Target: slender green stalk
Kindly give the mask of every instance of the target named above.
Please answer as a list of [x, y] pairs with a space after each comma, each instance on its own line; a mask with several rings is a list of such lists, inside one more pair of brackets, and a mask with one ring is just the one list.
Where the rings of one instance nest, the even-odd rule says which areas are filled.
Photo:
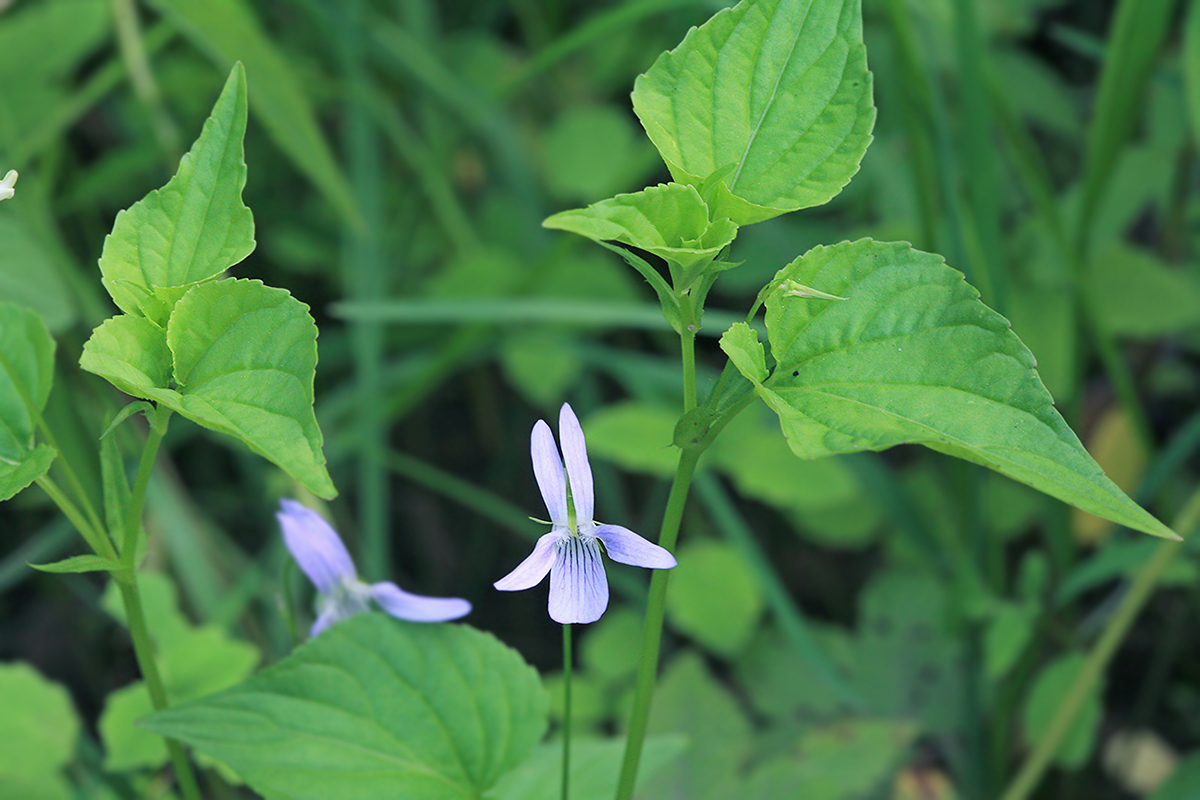
[[166, 108], [152, 70], [143, 38], [134, 0], [113, 0], [112, 4], [119, 47], [135, 92], [149, 114], [155, 135], [167, 159], [173, 163], [179, 156], [179, 133]]
[[118, 556], [111, 542], [102, 529], [93, 525], [91, 521], [48, 475], [44, 475], [35, 481], [66, 516], [97, 555], [117, 560]]
[[151, 416], [149, 433], [139, 463], [124, 524], [121, 559], [130, 569], [136, 568], [136, 555], [142, 528], [142, 517], [147, 491], [155, 462], [163, 439], [166, 434], [172, 412], [169, 408], [159, 405]]
[[570, 748], [572, 721], [572, 702], [571, 689], [572, 667], [572, 633], [570, 624], [563, 624], [563, 674], [564, 678], [563, 687], [564, 695], [563, 718], [563, 743], [562, 766], [561, 800], [569, 800]]
[[[1140, 568], [1128, 590], [1087, 657], [1083, 668], [1059, 704], [1044, 736], [1003, 795], [1001, 800], [1025, 800], [1036, 787], [1057, 751], [1082, 705], [1125, 637], [1134, 621], [1151, 594], [1163, 571], [1182, 547], [1182, 542], [1168, 541], [1160, 544], [1153, 556]], [[1189, 534], [1200, 521], [1200, 489], [1196, 489], [1176, 523], [1174, 529]]]
[[[654, 570], [650, 587], [633, 708], [616, 796], [617, 800], [631, 800], [637, 776], [642, 748], [646, 734], [650, 708], [657, 671], [667, 592], [670, 574], [670, 570]], [[681, 452], [659, 536], [658, 544], [669, 551], [674, 550], [692, 478], [698, 461], [703, 451], [699, 448], [689, 448]]]
[[696, 371], [695, 360], [695, 330], [687, 330], [681, 334], [682, 367], [683, 373], [684, 413], [694, 409], [697, 404]]
[[[153, 649], [142, 605], [135, 572], [130, 571], [124, 581], [118, 582], [125, 608], [127, 621], [139, 667], [148, 690], [155, 710], [163, 710], [170, 705], [154, 657]], [[185, 800], [203, 800], [193, 771], [181, 744], [176, 740], [164, 737], [168, 748], [178, 784]]]

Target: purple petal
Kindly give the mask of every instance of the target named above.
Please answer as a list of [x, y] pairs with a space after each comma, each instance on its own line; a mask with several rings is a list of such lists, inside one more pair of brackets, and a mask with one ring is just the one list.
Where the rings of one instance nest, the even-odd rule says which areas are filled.
[[609, 591], [599, 547], [595, 539], [590, 537], [566, 536], [560, 539], [556, 547], [556, 558], [551, 574], [549, 598], [549, 613], [552, 619], [563, 624], [590, 623], [599, 619], [607, 607]]
[[396, 618], [416, 622], [440, 622], [455, 619], [466, 615], [471, 609], [471, 604], [464, 599], [452, 598], [428, 597], [410, 593], [400, 589], [394, 582], [375, 583], [371, 587], [371, 595], [387, 613]]
[[310, 632], [310, 638], [315, 637], [325, 629], [331, 625], [351, 615], [342, 613], [338, 609], [330, 607], [322, 611], [312, 625]]
[[594, 495], [592, 474], [587, 454], [585, 438], [580, 424], [569, 404], [564, 403], [560, 412], [559, 435], [577, 521], [581, 523], [592, 522], [594, 510]]
[[494, 583], [495, 588], [502, 591], [516, 591], [530, 588], [540, 583], [555, 563], [555, 541], [561, 536], [557, 530], [540, 537], [532, 553], [505, 577]]
[[536, 480], [553, 524], [557, 527], [566, 527], [568, 521], [565, 478], [561, 459], [550, 428], [544, 420], [539, 420], [534, 426], [531, 437], [531, 455]]
[[281, 501], [281, 511], [277, 513], [287, 547], [300, 567], [322, 594], [329, 594], [342, 578], [357, 579], [357, 574], [353, 561], [337, 533], [318, 513], [293, 500], [285, 499]]
[[629, 529], [615, 525], [603, 525], [596, 528], [594, 535], [603, 542], [608, 555], [612, 560], [622, 563], [647, 568], [666, 569], [675, 567], [677, 563], [673, 555], [664, 548], [647, 540]]

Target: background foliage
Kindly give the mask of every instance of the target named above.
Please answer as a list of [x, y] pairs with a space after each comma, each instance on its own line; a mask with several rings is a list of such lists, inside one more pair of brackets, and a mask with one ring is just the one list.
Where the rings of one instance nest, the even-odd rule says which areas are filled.
[[[650, 535], [665, 498], [679, 383], [674, 337], [643, 282], [612, 254], [540, 224], [550, 214], [668, 178], [630, 109], [633, 78], [722, 4], [693, 0], [321, 3], [315, 0], [24, 0], [0, 5], [0, 168], [21, 170], [17, 200], [0, 205], [0, 300], [29, 304], [56, 334], [58, 371], [47, 408], [65, 457], [85, 476], [100, 473], [86, 455], [122, 401], [108, 386], [73, 369], [90, 329], [114, 312], [97, 279], [102, 244], [115, 214], [167, 180], [238, 59], [249, 83], [246, 204], [254, 210], [257, 250], [230, 274], [284, 287], [312, 308], [321, 332], [315, 403], [339, 500], [327, 507], [370, 580], [393, 576], [411, 591], [466, 596], [476, 605], [470, 623], [495, 633], [543, 671], [554, 709], [559, 638], [538, 592], [499, 596], [490, 586], [526, 553], [540, 505], [527, 463], [529, 427], [568, 398], [582, 418], [594, 456], [598, 505], [614, 521]], [[913, 448], [809, 461], [795, 459], [765, 408], [742, 414], [709, 453], [689, 507], [668, 612], [669, 648], [651, 726], [649, 798], [996, 797], [1047, 720], [1122, 593], [1157, 545], [971, 465]], [[872, 236], [946, 254], [1030, 347], [1057, 406], [1113, 480], [1170, 522], [1195, 484], [1200, 313], [1196, 146], [1200, 115], [1200, 13], [1191, 2], [876, 0], [866, 3], [864, 29], [879, 118], [859, 176], [829, 204], [745, 228], [709, 301], [699, 352], [703, 381], [720, 361], [716, 340], [778, 269], [815, 245]], [[148, 708], [110, 592], [92, 575], [38, 575], [25, 566], [78, 553], [76, 536], [37, 491], [0, 506], [0, 742], [0, 798], [160, 797], [166, 754], [156, 739], [125, 724]], [[149, 492], [150, 566], [168, 578], [148, 583], [168, 689], [178, 701], [225, 688], [293, 647], [279, 598], [297, 593], [272, 514], [279, 496], [306, 496], [284, 474], [241, 447], [178, 419]], [[1193, 637], [1200, 580], [1190, 545], [1179, 554], [1059, 753], [1046, 798], [1194, 797], [1200, 790], [1200, 679]], [[575, 724], [594, 735], [619, 732], [634, 670], [645, 576], [613, 566], [614, 608], [580, 637]], [[495, 798], [541, 796], [534, 768], [494, 788]], [[205, 773], [209, 797], [249, 796], [226, 768]], [[123, 426], [116, 444], [133, 453], [133, 427]], [[595, 764], [619, 758], [596, 742]]]

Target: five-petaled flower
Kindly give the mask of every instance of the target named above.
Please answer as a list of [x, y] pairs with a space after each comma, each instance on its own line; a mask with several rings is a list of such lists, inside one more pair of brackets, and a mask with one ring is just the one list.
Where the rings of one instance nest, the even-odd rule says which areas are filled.
[[19, 174], [14, 170], [9, 170], [2, 180], [0, 180], [0, 200], [4, 200], [12, 198], [16, 192], [14, 188]]
[[538, 540], [532, 553], [509, 574], [493, 585], [501, 591], [513, 591], [532, 588], [550, 573], [549, 615], [561, 624], [590, 623], [599, 619], [607, 607], [609, 592], [598, 540], [614, 561], [648, 568], [665, 569], [675, 567], [676, 561], [670, 552], [621, 526], [595, 523], [593, 519], [593, 481], [582, 428], [570, 406], [564, 403], [560, 413], [559, 430], [562, 447], [561, 459], [550, 428], [545, 421], [539, 420], [532, 430], [531, 449], [535, 477], [551, 518], [553, 529]]
[[400, 619], [417, 622], [440, 622], [462, 617], [471, 610], [470, 602], [457, 598], [434, 598], [409, 593], [390, 582], [367, 584], [359, 580], [353, 561], [337, 533], [318, 513], [293, 500], [283, 499], [277, 517], [281, 525], [286, 545], [298, 564], [319, 591], [318, 616], [311, 629], [311, 635], [315, 636], [331, 624], [368, 609], [372, 599], [387, 613]]

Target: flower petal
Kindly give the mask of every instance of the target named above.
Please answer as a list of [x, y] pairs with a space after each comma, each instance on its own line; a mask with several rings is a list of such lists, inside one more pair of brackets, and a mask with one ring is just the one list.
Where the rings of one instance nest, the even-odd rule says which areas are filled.
[[556, 546], [556, 558], [551, 573], [548, 611], [552, 619], [563, 624], [590, 623], [599, 619], [607, 608], [609, 590], [598, 544], [593, 537], [565, 536], [560, 539]]
[[357, 580], [356, 569], [349, 554], [337, 533], [318, 513], [293, 500], [283, 499], [277, 517], [281, 526], [286, 545], [300, 567], [322, 594], [329, 594], [341, 579]]
[[592, 474], [587, 454], [585, 438], [580, 424], [569, 404], [564, 403], [560, 412], [559, 435], [577, 521], [581, 526], [591, 522], [594, 514], [594, 495]]
[[531, 454], [535, 477], [552, 521], [555, 527], [566, 527], [568, 521], [566, 491], [566, 480], [564, 474], [562, 460], [550, 429], [545, 420], [539, 420], [534, 426], [531, 436]]
[[622, 563], [647, 568], [666, 569], [675, 567], [677, 563], [673, 555], [664, 548], [647, 540], [629, 529], [615, 525], [603, 525], [596, 528], [595, 534], [604, 544], [606, 552], [612, 560]]
[[372, 596], [387, 613], [396, 618], [416, 622], [440, 622], [459, 618], [470, 612], [471, 604], [464, 599], [423, 596], [407, 592], [391, 582], [375, 583], [370, 587]]
[[494, 583], [495, 588], [502, 591], [516, 591], [530, 588], [540, 583], [555, 563], [555, 542], [561, 535], [558, 529], [539, 538], [532, 553], [505, 577]]
[[344, 613], [339, 609], [331, 606], [322, 611], [312, 625], [310, 632], [310, 638], [315, 637], [325, 629], [331, 625], [352, 615]]

